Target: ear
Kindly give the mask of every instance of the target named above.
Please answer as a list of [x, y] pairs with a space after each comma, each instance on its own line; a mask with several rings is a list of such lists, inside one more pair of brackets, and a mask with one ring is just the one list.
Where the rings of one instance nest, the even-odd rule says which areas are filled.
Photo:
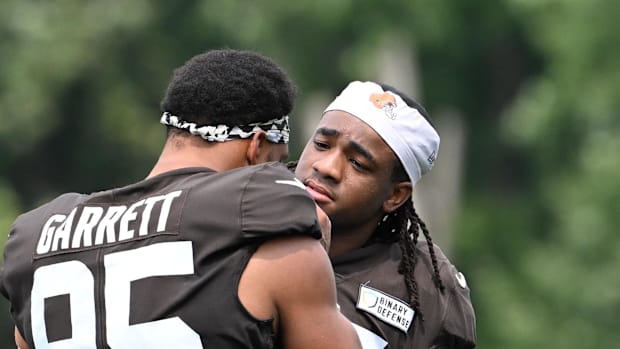
[[389, 213], [393, 212], [397, 209], [404, 203], [411, 198], [412, 192], [412, 187], [411, 182], [407, 181], [403, 181], [394, 184], [391, 192], [389, 196], [383, 203], [383, 208], [384, 212]]
[[266, 151], [265, 146], [265, 142], [267, 142], [266, 135], [267, 134], [263, 131], [260, 130], [255, 133], [250, 140], [250, 142], [246, 152], [247, 161], [249, 165], [254, 165], [263, 162], [261, 156], [265, 157], [264, 156]]

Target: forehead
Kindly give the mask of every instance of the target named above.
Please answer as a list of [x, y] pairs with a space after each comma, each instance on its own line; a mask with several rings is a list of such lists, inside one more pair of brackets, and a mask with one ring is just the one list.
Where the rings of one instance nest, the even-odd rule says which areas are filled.
[[379, 135], [367, 124], [358, 118], [347, 112], [337, 110], [333, 110], [325, 113], [316, 129], [323, 128], [335, 131], [337, 131], [339, 137], [362, 139], [369, 139], [373, 141], [383, 141]]
[[392, 160], [396, 158], [392, 150], [379, 135], [378, 133], [367, 124], [358, 118], [346, 112], [337, 110], [333, 110], [325, 113], [322, 118], [317, 128], [331, 131], [335, 131], [331, 135], [346, 143], [349, 142], [354, 142], [359, 144], [378, 157], [385, 158]]

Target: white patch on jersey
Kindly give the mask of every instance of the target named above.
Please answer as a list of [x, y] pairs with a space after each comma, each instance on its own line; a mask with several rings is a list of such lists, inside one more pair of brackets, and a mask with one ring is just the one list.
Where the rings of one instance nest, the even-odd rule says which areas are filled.
[[356, 307], [361, 310], [365, 311], [382, 321], [401, 330], [406, 333], [411, 325], [415, 313], [413, 309], [409, 307], [406, 303], [397, 298], [365, 285], [360, 285], [358, 300]]
[[293, 180], [275, 180], [275, 183], [282, 184], [290, 185], [306, 190], [306, 188], [304, 184], [296, 178]]
[[352, 323], [355, 330], [362, 345], [362, 349], [384, 349], [387, 345], [389, 343], [382, 338], [371, 331], [354, 323]]
[[467, 282], [465, 276], [461, 272], [457, 272], [455, 275], [455, 277], [459, 285], [463, 288], [467, 288]]

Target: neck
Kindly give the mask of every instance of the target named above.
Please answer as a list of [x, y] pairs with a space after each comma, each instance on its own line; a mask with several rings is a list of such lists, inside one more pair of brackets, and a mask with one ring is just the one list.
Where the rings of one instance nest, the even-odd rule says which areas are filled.
[[344, 254], [358, 249], [365, 245], [376, 230], [378, 222], [378, 218], [377, 220], [371, 220], [360, 226], [350, 227], [343, 227], [333, 226], [332, 231], [330, 248], [328, 254], [330, 258], [334, 258]]
[[206, 167], [219, 172], [228, 170], [247, 165], [246, 152], [247, 142], [242, 140], [237, 140], [225, 142], [208, 142], [196, 136], [186, 136], [172, 135], [167, 138], [166, 142], [157, 162], [147, 177], [148, 178], [176, 169], [192, 167]]

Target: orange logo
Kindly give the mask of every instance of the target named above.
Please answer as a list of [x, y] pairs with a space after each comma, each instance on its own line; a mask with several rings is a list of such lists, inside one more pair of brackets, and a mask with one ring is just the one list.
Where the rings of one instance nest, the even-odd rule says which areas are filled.
[[372, 102], [375, 107], [384, 111], [387, 116], [391, 119], [396, 119], [396, 114], [394, 110], [396, 106], [396, 100], [394, 96], [386, 92], [382, 93], [372, 93], [369, 100]]

